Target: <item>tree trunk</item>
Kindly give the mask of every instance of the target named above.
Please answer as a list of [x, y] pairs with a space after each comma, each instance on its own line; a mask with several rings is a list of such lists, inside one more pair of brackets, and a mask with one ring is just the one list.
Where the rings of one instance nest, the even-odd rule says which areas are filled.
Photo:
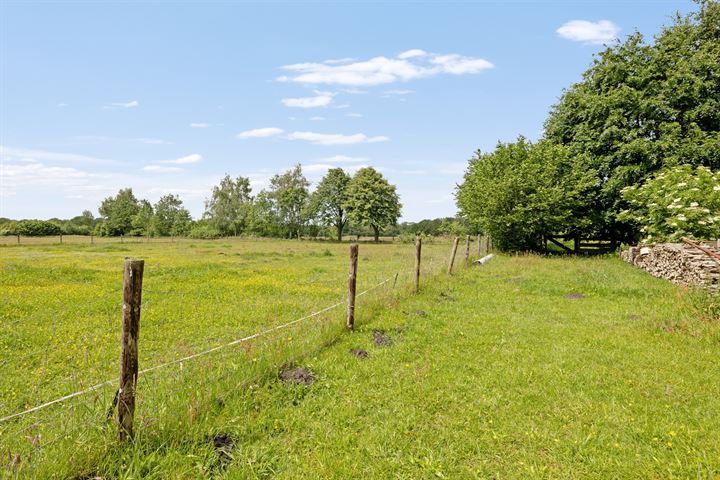
[[375, 226], [373, 226], [374, 236], [374, 240], [375, 242], [379, 242], [379, 228]]
[[342, 241], [342, 237], [343, 227], [339, 225], [335, 228], [337, 228], [337, 241], [340, 242]]

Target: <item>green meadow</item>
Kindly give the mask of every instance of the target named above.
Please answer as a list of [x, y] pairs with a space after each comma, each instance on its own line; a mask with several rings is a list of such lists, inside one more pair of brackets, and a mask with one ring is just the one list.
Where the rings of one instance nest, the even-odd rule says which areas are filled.
[[[343, 328], [348, 264], [348, 245], [321, 241], [237, 240], [152, 243], [0, 246], [0, 418], [118, 376], [123, 257], [145, 258], [139, 369], [163, 364], [296, 319], [339, 302], [336, 308], [265, 336], [139, 376], [134, 441], [119, 444], [111, 408], [114, 385], [0, 424], [0, 475], [10, 478], [661, 478], [712, 478], [720, 474], [720, 371], [717, 359], [720, 336], [717, 299], [655, 279], [613, 257], [582, 258], [498, 255], [485, 265], [465, 267], [461, 250], [452, 277], [444, 273], [451, 245], [444, 241], [424, 244], [421, 293], [412, 294], [413, 245], [400, 243], [360, 244], [358, 292], [373, 289], [359, 297], [355, 332]], [[302, 368], [311, 378], [300, 385], [280, 379], [292, 368]]]

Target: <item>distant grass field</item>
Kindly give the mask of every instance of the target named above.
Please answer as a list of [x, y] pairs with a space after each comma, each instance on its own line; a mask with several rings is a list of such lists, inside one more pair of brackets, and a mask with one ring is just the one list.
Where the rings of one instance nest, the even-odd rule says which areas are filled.
[[[131, 445], [117, 445], [113, 426], [101, 420], [114, 392], [102, 392], [95, 405], [84, 401], [53, 409], [40, 419], [54, 426], [46, 432], [26, 422], [1, 430], [0, 453], [32, 452], [4, 474], [32, 478], [542, 478], [716, 478], [720, 473], [720, 332], [716, 299], [657, 280], [615, 258], [497, 257], [484, 266], [460, 270], [451, 277], [439, 275], [416, 296], [409, 293], [409, 277], [361, 298], [356, 332], [342, 333], [342, 311], [248, 347], [235, 349], [140, 378], [137, 438]], [[200, 340], [230, 338], [265, 325], [281, 323], [330, 303], [344, 294], [347, 245], [273, 241], [132, 248], [131, 256], [147, 258], [146, 295], [140, 338], [141, 351], [161, 360], [202, 348]], [[63, 390], [44, 383], [58, 361], [85, 368], [99, 345], [106, 345], [107, 375], [113, 376], [117, 361], [117, 333], [101, 334], [119, 319], [115, 294], [123, 252], [59, 247], [2, 248], [2, 358], [14, 351], [8, 342], [25, 339], [53, 361], [27, 365], [17, 351], [19, 380], [2, 364], [2, 412]], [[360, 245], [361, 291], [400, 267], [412, 268], [411, 245]], [[92, 290], [94, 299], [115, 298], [96, 313], [84, 316], [63, 311], [71, 298], [60, 292], [88, 288], [98, 283], [108, 290]], [[310, 371], [316, 379], [310, 386], [284, 385], [277, 372], [287, 362]], [[97, 325], [97, 336], [86, 336], [71, 359], [56, 350], [56, 339], [77, 339], [86, 325]], [[444, 269], [448, 244], [427, 246], [425, 258], [434, 257], [433, 269]], [[30, 385], [35, 393], [6, 394], [7, 385]], [[59, 324], [50, 340], [37, 329], [54, 322]], [[375, 346], [376, 330], [391, 338], [391, 345]], [[317, 268], [325, 269], [310, 284], [302, 281]], [[8, 328], [11, 319], [24, 319], [33, 324]], [[49, 278], [72, 287], [53, 290]], [[367, 359], [351, 354], [353, 348], [367, 351]]]

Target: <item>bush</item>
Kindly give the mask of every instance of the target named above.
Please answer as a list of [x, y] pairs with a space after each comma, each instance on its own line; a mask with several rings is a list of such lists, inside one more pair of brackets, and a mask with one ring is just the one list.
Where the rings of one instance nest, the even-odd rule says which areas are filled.
[[622, 190], [623, 199], [628, 202], [630, 208], [621, 212], [618, 217], [622, 220], [631, 222], [638, 226], [646, 242], [678, 241], [683, 236], [699, 239], [715, 239], [720, 237], [720, 172], [714, 173], [707, 167], [701, 166], [694, 168], [689, 165], [683, 165], [663, 170], [640, 186], [631, 186]]
[[219, 230], [215, 228], [205, 224], [197, 224], [191, 228], [189, 234], [189, 238], [198, 239], [215, 239], [221, 237], [221, 234]]
[[[561, 145], [554, 145], [544, 141], [534, 144], [521, 137], [515, 143], [500, 143], [491, 154], [478, 154], [471, 160], [462, 184], [458, 186], [456, 197], [462, 216], [475, 231], [479, 230], [491, 236], [495, 245], [502, 250], [511, 251], [542, 250], [544, 237], [554, 234], [571, 234], [586, 226], [587, 219], [583, 219], [583, 213], [592, 197], [587, 193], [595, 184], [594, 172], [584, 165], [584, 157], [572, 155], [570, 151]], [[456, 235], [461, 234], [459, 226], [448, 222], [449, 233]]]
[[16, 227], [16, 233], [23, 236], [49, 236], [62, 234], [61, 228], [56, 224], [48, 221], [38, 220], [21, 220]]

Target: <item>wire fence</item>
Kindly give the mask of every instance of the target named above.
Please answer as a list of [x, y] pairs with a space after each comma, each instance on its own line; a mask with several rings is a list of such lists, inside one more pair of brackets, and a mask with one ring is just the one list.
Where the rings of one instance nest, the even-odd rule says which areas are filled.
[[[183, 288], [177, 278], [164, 283], [162, 276], [147, 276], [143, 291], [140, 359], [147, 367], [139, 369], [137, 381], [139, 404], [137, 415], [138, 429], [147, 431], [167, 422], [188, 420], [187, 405], [218, 402], [237, 389], [231, 387], [252, 383], [292, 361], [320, 348], [342, 332], [347, 302], [343, 293], [344, 276], [319, 272], [307, 272], [293, 283], [300, 289], [324, 291], [323, 298], [337, 300], [320, 309], [307, 308], [314, 301], [300, 301], [295, 297], [268, 305], [262, 302], [262, 282], [257, 279], [258, 287], [235, 299], [210, 290], [199, 292]], [[29, 469], [54, 447], [73, 450], [79, 443], [106, 442], [117, 428], [112, 409], [118, 383], [117, 368], [117, 342], [120, 336], [117, 320], [122, 308], [121, 288], [106, 289], [68, 314], [74, 321], [68, 322], [51, 312], [37, 321], [48, 320], [42, 331], [43, 338], [28, 349], [0, 361], [0, 375], [7, 379], [8, 392], [0, 396], [0, 465], [23, 465]], [[368, 301], [380, 304], [390, 296], [406, 294], [414, 282], [415, 270], [407, 268], [388, 273], [386, 269], [369, 270], [364, 277], [362, 252], [359, 266], [367, 287], [356, 294], [360, 306], [366, 306]], [[203, 335], [184, 335], [181, 330], [192, 327], [192, 320], [180, 326], [174, 319], [199, 314], [193, 310], [198, 296], [209, 293], [218, 318], [235, 320], [203, 325]], [[442, 246], [423, 256], [420, 275], [426, 281], [446, 268], [447, 253]], [[184, 339], [168, 349], [160, 335], [174, 334]], [[62, 311], [67, 300], [59, 297], [48, 310]], [[26, 325], [19, 320], [13, 326], [33, 330], [33, 321]], [[223, 271], [207, 274], [221, 283]], [[237, 335], [238, 331], [254, 327], [260, 327], [252, 333]], [[341, 262], [334, 272], [342, 272], [348, 264]], [[297, 316], [301, 309], [312, 313]]]

